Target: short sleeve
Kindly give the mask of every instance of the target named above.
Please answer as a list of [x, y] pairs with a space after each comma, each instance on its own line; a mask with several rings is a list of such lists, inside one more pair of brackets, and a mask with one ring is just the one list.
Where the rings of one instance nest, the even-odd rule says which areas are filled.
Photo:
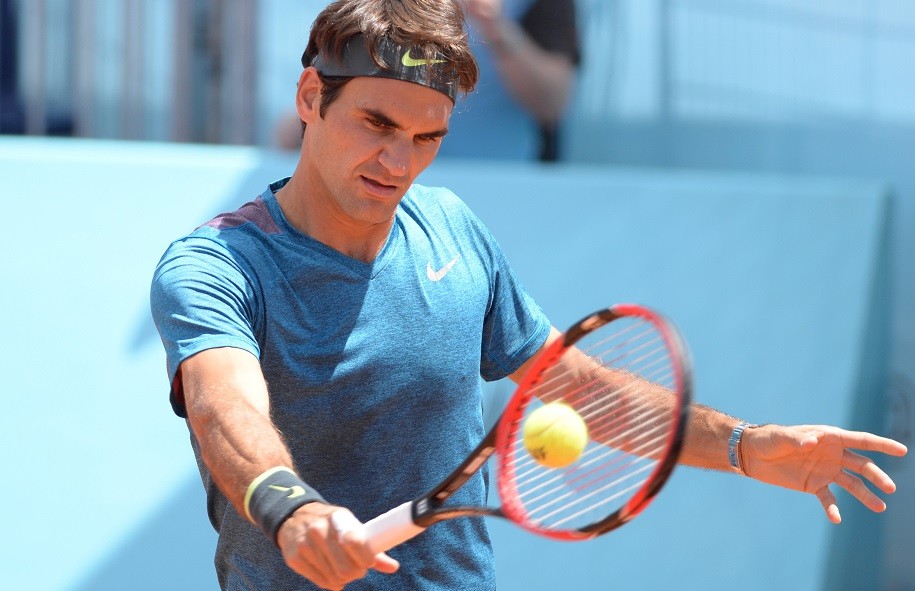
[[202, 237], [192, 236], [172, 244], [160, 260], [153, 277], [150, 295], [151, 313], [165, 349], [169, 381], [172, 386], [170, 397], [173, 408], [179, 416], [186, 416], [182, 391], [175, 379], [181, 362], [193, 355], [207, 349], [222, 347], [233, 347], [245, 350], [258, 357], [260, 353], [255, 334], [256, 301], [252, 278], [238, 259], [222, 243]]
[[489, 252], [491, 266], [489, 270], [491, 298], [484, 318], [481, 363], [481, 376], [488, 381], [501, 379], [515, 372], [521, 365], [538, 352], [548, 337], [551, 326], [545, 314], [528, 293], [514, 273], [497, 241], [478, 219], [474, 221], [479, 224], [478, 231], [487, 244], [485, 249]]

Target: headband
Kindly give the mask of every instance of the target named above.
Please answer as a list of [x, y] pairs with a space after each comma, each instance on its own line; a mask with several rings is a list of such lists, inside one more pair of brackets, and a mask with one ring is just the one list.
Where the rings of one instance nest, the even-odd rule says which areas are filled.
[[444, 93], [455, 103], [458, 87], [458, 81], [452, 67], [443, 59], [425, 59], [422, 52], [419, 48], [403, 46], [386, 37], [382, 37], [378, 43], [377, 50], [387, 67], [382, 69], [374, 60], [366, 45], [361, 33], [348, 40], [344, 46], [339, 59], [319, 52], [311, 64], [307, 63], [304, 53], [301, 59], [304, 67], [314, 66], [324, 76], [353, 77], [360, 76], [396, 79], [416, 83]]

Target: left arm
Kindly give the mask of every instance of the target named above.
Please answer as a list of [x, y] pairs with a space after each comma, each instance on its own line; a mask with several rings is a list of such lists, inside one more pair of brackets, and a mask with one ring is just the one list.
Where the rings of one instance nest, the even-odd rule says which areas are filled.
[[[895, 483], [873, 460], [852, 450], [903, 456], [908, 452], [906, 446], [894, 440], [869, 433], [844, 430], [837, 427], [820, 425], [784, 426], [773, 424], [745, 429], [740, 440], [740, 453], [742, 473], [762, 482], [815, 495], [825, 510], [828, 520], [839, 524], [841, 518], [836, 499], [829, 487], [833, 483], [846, 490], [872, 511], [882, 512], [887, 505], [865, 484], [866, 480], [888, 495], [896, 490]], [[729, 463], [729, 438], [740, 420], [701, 404], [692, 403], [684, 446], [679, 460], [681, 464], [713, 470], [740, 473]], [[534, 355], [509, 377], [518, 384], [536, 356]], [[562, 334], [553, 328], [541, 352]], [[665, 404], [665, 396], [646, 397], [654, 404]]]

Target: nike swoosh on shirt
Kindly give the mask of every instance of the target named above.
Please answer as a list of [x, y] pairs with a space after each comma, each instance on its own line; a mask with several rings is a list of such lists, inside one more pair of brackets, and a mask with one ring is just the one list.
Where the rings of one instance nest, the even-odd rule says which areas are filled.
[[432, 282], [437, 282], [446, 276], [461, 256], [459, 254], [455, 257], [443, 267], [437, 271], [433, 269], [431, 261], [427, 263], [427, 276]]

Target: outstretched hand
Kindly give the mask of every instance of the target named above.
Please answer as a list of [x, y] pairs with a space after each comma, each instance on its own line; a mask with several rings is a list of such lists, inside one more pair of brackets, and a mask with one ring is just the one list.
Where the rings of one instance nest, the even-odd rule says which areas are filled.
[[872, 511], [882, 512], [887, 506], [863, 481], [868, 481], [884, 493], [893, 493], [896, 489], [895, 483], [873, 460], [852, 450], [882, 453], [901, 457], [907, 453], [906, 446], [896, 441], [869, 433], [849, 431], [830, 426], [789, 426], [767, 425], [745, 430], [741, 443], [744, 469], [749, 476], [760, 481], [812, 494], [818, 498], [831, 522], [838, 524], [841, 520], [836, 498], [829, 487], [833, 483], [846, 490]]

